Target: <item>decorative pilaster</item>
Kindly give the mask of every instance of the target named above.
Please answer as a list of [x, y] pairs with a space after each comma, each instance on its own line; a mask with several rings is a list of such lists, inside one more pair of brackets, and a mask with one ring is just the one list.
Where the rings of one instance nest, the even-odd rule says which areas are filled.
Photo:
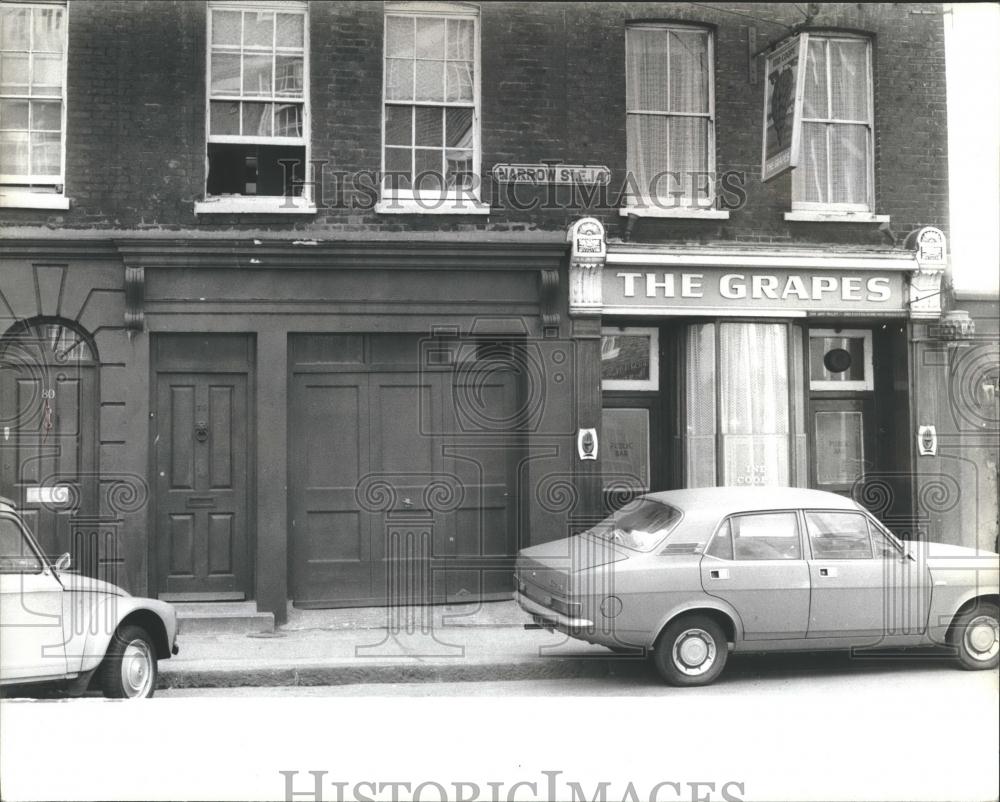
[[604, 226], [597, 219], [589, 217], [578, 220], [569, 230], [567, 238], [571, 245], [569, 279], [570, 301], [569, 310], [571, 316], [600, 315], [602, 310], [602, 286], [603, 272], [607, 251]]

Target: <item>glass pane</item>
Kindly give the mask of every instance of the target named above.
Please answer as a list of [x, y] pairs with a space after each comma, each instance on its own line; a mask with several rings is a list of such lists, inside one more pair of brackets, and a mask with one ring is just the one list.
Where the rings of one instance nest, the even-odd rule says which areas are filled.
[[415, 144], [419, 146], [441, 147], [443, 139], [442, 122], [442, 109], [435, 107], [414, 107], [415, 119], [414, 126]]
[[432, 150], [419, 150], [415, 150], [415, 189], [424, 192], [439, 192], [443, 187], [443, 176], [442, 151], [438, 149]]
[[715, 325], [710, 323], [687, 326], [686, 359], [687, 372], [685, 386], [686, 414], [686, 469], [685, 484], [689, 487], [715, 486], [716, 482], [716, 462], [715, 355]]
[[387, 59], [386, 64], [386, 99], [391, 100], [413, 100], [413, 86], [414, 62], [410, 60], [394, 59]]
[[415, 54], [417, 59], [440, 59], [444, 56], [445, 48], [445, 20], [434, 18], [416, 18], [416, 29]]
[[242, 103], [243, 116], [242, 135], [247, 136], [272, 136], [272, 104], [266, 103]]
[[787, 486], [789, 482], [789, 438], [787, 434], [775, 435], [737, 435], [726, 434], [722, 435], [723, 457], [722, 485], [749, 486]]
[[386, 185], [393, 189], [407, 189], [411, 188], [412, 153], [410, 149], [387, 147], [385, 153], [385, 173], [384, 180]]
[[798, 201], [817, 203], [828, 203], [826, 125], [819, 123], [803, 123], [802, 128], [801, 155], [799, 167], [792, 171], [794, 198]]
[[391, 106], [386, 106], [385, 141], [387, 145], [395, 145], [408, 146], [412, 144], [412, 107], [406, 106]]
[[868, 122], [868, 92], [867, 43], [862, 41], [834, 41], [829, 43], [830, 70], [832, 89], [832, 116], [836, 119]]
[[219, 101], [211, 101], [210, 106], [211, 117], [210, 122], [210, 133], [216, 135], [239, 135], [240, 111], [240, 106], [239, 102]]
[[773, 513], [771, 514], [737, 516], [730, 520], [732, 534], [735, 560], [755, 560], [802, 559], [801, 546], [795, 513]]
[[601, 337], [601, 375], [602, 381], [610, 380], [649, 381], [651, 377], [651, 337], [647, 334], [606, 334]]
[[603, 409], [602, 414], [601, 438], [603, 442], [602, 471], [605, 477], [604, 487], [617, 490], [630, 489], [644, 491], [650, 487], [649, 461], [649, 411], [645, 409]]
[[474, 24], [472, 20], [466, 19], [448, 19], [447, 24], [447, 50], [446, 57], [449, 59], [470, 61], [474, 59]]
[[668, 155], [669, 151], [669, 118], [657, 116], [637, 115], [627, 115], [627, 136], [628, 168], [643, 193], [649, 196], [653, 196], [659, 187], [665, 198], [669, 202], [667, 181], [661, 176], [669, 169]]
[[272, 92], [272, 57], [268, 55], [243, 55], [243, 94], [251, 96], [270, 96]]
[[470, 188], [474, 187], [473, 166], [473, 150], [446, 149], [445, 153], [446, 171], [446, 184], [448, 188]]
[[240, 94], [240, 56], [236, 54], [219, 53], [213, 52], [211, 58], [211, 89], [214, 94]]
[[63, 11], [59, 8], [35, 8], [33, 13], [34, 25], [34, 34], [32, 44], [32, 48], [35, 53], [40, 51], [57, 53], [61, 54], [64, 48]]
[[803, 117], [825, 119], [829, 117], [826, 69], [826, 44], [824, 40], [811, 39], [808, 45], [803, 110]]
[[448, 62], [446, 66], [447, 74], [447, 100], [454, 102], [466, 101], [471, 103], [474, 99], [473, 74], [473, 63], [469, 62]]
[[275, 94], [279, 96], [286, 96], [303, 97], [303, 56], [287, 56], [277, 55], [275, 62]]
[[302, 137], [302, 106], [298, 104], [275, 104], [275, 126], [274, 135], [284, 137]]
[[33, 573], [41, 571], [43, 566], [39, 558], [35, 555], [19, 527], [13, 519], [0, 519], [0, 573], [10, 574], [25, 573]]
[[0, 57], [0, 92], [5, 94], [28, 95], [28, 54], [2, 53]]
[[806, 512], [807, 526], [813, 557], [819, 559], [863, 559], [872, 557], [872, 552], [866, 519], [861, 514], [832, 512]]
[[414, 51], [413, 41], [414, 37], [414, 18], [406, 17], [388, 16], [386, 23], [386, 58], [412, 58]]
[[276, 43], [278, 47], [292, 47], [299, 48], [304, 47], [304, 16], [299, 14], [277, 14]]
[[64, 68], [62, 55], [50, 55], [32, 54], [31, 92], [35, 95], [61, 95], [62, 89]]
[[27, 130], [29, 127], [29, 105], [28, 101], [13, 100], [0, 100], [0, 129], [14, 129]]
[[274, 12], [248, 12], [244, 13], [243, 45], [249, 47], [264, 47], [273, 48], [275, 16]]
[[861, 412], [845, 411], [825, 411], [815, 413], [815, 426], [817, 473], [817, 482], [821, 485], [841, 485], [852, 484], [863, 476], [863, 418]]
[[865, 341], [863, 337], [830, 336], [832, 337], [810, 337], [810, 379], [824, 381], [865, 381]]
[[446, 122], [446, 145], [450, 147], [467, 149], [473, 147], [473, 108], [449, 108], [445, 110]]
[[726, 521], [716, 534], [711, 543], [704, 553], [708, 556], [712, 556], [720, 559], [733, 560], [733, 553], [732, 536], [730, 522]]
[[687, 117], [671, 117], [669, 123], [669, 151], [668, 160], [671, 170], [682, 173], [679, 187], [683, 190], [685, 198], [690, 198], [694, 193], [701, 200], [712, 196], [711, 186], [706, 177], [699, 177], [693, 173], [704, 173], [708, 168], [708, 122], [707, 118]]
[[6, 7], [0, 9], [0, 48], [6, 51], [15, 50], [27, 51], [30, 43], [29, 26], [30, 11], [26, 8]]
[[29, 150], [28, 146], [29, 138], [27, 132], [0, 132], [0, 174], [25, 176], [29, 174]]
[[671, 31], [669, 38], [669, 82], [670, 110], [680, 112], [708, 113], [708, 39], [705, 33], [690, 31]]
[[444, 101], [444, 61], [415, 61], [415, 99], [419, 101]]
[[212, 10], [212, 44], [239, 46], [240, 42], [241, 30], [241, 13], [237, 11], [219, 10]]
[[61, 128], [61, 114], [62, 106], [61, 102], [40, 102], [36, 101], [31, 103], [31, 128], [35, 130], [60, 132]]
[[46, 176], [53, 176], [61, 174], [61, 135], [57, 133], [46, 133], [32, 133], [31, 138], [31, 175]]
[[668, 111], [668, 70], [667, 31], [649, 28], [626, 28], [627, 54], [626, 76], [627, 94], [627, 110]]
[[831, 202], [836, 203], [867, 204], [868, 148], [868, 126], [847, 124], [830, 126]]

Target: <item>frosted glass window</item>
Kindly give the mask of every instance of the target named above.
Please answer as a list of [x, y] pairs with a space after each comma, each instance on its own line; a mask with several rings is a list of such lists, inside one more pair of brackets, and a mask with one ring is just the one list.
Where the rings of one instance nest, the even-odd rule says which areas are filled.
[[716, 340], [714, 323], [688, 325], [685, 345], [687, 373], [685, 385], [685, 458], [686, 483], [689, 487], [712, 486], [716, 484], [716, 372], [715, 356]]
[[606, 489], [622, 490], [626, 488], [646, 492], [650, 487], [649, 410], [642, 409], [606, 408], [602, 411], [601, 448], [600, 456]]
[[815, 413], [815, 429], [817, 481], [819, 485], [850, 485], [862, 478], [864, 454], [863, 443], [863, 416], [861, 412], [851, 411], [821, 411]]

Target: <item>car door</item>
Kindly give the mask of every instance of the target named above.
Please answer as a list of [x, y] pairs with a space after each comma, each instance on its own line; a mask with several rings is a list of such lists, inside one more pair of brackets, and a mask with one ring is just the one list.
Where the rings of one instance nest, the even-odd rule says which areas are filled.
[[68, 673], [62, 622], [63, 588], [51, 569], [34, 547], [20, 523], [14, 516], [0, 513], [0, 681], [8, 681], [56, 678]]
[[702, 585], [706, 592], [728, 602], [740, 615], [746, 640], [772, 640], [804, 638], [807, 632], [810, 600], [809, 570], [804, 559], [797, 513], [792, 510], [735, 515], [724, 521], [706, 550], [701, 562]]
[[889, 609], [884, 560], [876, 558], [866, 516], [860, 512], [837, 510], [806, 510], [804, 516], [810, 550], [809, 567], [812, 595], [808, 638], [848, 637], [874, 643], [880, 639], [886, 629], [887, 613]]

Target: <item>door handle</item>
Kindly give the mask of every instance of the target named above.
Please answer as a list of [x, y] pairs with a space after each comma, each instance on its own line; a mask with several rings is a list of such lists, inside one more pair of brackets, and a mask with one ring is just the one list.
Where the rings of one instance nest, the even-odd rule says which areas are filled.
[[710, 577], [714, 579], [729, 579], [729, 569], [710, 569]]
[[819, 575], [822, 577], [837, 577], [837, 568], [824, 568], [819, 568]]

